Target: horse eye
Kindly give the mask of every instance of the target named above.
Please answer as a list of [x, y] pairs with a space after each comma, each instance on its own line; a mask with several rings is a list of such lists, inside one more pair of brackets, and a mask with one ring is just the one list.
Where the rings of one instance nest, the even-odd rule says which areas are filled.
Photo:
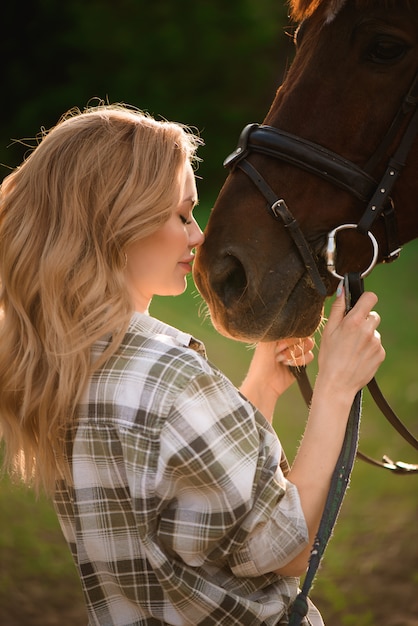
[[382, 64], [394, 62], [400, 60], [405, 54], [407, 50], [407, 46], [402, 42], [385, 39], [376, 39], [369, 47], [366, 53], [366, 58], [373, 62]]

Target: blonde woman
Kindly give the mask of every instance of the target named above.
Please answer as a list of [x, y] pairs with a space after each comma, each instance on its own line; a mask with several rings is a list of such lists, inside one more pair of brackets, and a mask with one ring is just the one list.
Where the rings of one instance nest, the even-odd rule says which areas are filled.
[[[294, 380], [285, 364], [311, 361], [312, 339], [259, 344], [240, 393], [205, 357], [203, 346], [189, 335], [151, 317], [147, 311], [154, 295], [175, 295], [184, 291], [195, 249], [204, 239], [192, 213], [198, 197], [192, 168], [200, 140], [180, 124], [158, 121], [133, 109], [120, 106], [101, 106], [65, 116], [42, 140], [26, 161], [2, 182], [0, 204], [0, 264], [2, 316], [0, 322], [0, 427], [5, 446], [4, 467], [53, 496], [58, 517], [78, 570], [86, 600], [90, 626], [284, 624], [308, 558], [355, 393], [372, 377], [385, 355], [376, 330], [380, 317], [371, 310], [377, 297], [367, 292], [345, 319], [343, 298], [337, 297], [323, 335], [317, 382], [305, 434], [292, 468], [287, 467], [278, 438], [270, 424], [277, 398]], [[323, 623], [314, 606], [304, 623]]]

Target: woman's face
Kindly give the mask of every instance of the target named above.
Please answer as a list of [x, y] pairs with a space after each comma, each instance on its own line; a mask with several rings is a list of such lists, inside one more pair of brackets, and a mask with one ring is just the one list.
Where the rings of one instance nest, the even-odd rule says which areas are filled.
[[193, 216], [193, 209], [197, 202], [197, 192], [193, 170], [188, 162], [181, 172], [179, 181], [180, 189], [180, 204], [174, 208], [169, 219], [153, 234], [130, 244], [126, 251], [127, 256], [126, 277], [128, 289], [136, 310], [143, 313], [147, 310], [154, 295], [179, 295], [186, 289], [186, 277], [191, 271], [191, 265], [194, 258], [192, 250], [203, 242], [204, 236]]

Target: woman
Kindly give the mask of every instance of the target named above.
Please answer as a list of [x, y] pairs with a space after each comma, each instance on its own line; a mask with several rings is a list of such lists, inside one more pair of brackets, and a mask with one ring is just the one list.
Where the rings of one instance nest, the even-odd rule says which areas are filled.
[[[345, 318], [342, 294], [337, 297], [323, 334], [318, 375], [308, 422], [296, 459], [289, 471], [279, 442], [270, 424], [277, 398], [294, 381], [286, 365], [311, 361], [312, 339], [259, 344], [240, 392], [205, 359], [203, 346], [187, 334], [152, 318], [147, 312], [153, 295], [175, 295], [184, 291], [194, 252], [204, 238], [193, 216], [197, 195], [192, 166], [200, 140], [181, 125], [155, 120], [135, 110], [119, 106], [102, 106], [68, 116], [46, 135], [26, 161], [2, 183], [0, 211], [0, 261], [2, 318], [0, 332], [0, 421], [5, 447], [5, 466], [53, 495], [58, 517], [80, 575], [91, 624], [103, 626], [226, 624], [231, 625], [286, 624], [288, 610], [297, 593], [298, 577], [305, 569], [355, 393], [372, 377], [385, 355], [376, 331], [380, 317], [372, 311], [377, 297], [367, 292]], [[321, 624], [319, 615], [313, 607], [309, 618]]]

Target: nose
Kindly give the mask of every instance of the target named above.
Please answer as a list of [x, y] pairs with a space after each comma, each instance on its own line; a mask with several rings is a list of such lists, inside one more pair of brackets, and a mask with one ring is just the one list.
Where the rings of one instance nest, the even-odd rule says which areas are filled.
[[203, 232], [200, 228], [195, 218], [193, 218], [189, 233], [190, 246], [194, 248], [203, 244], [205, 237]]
[[226, 308], [232, 307], [243, 298], [244, 293], [249, 294], [250, 283], [244, 266], [234, 254], [222, 255], [222, 256], [216, 260], [211, 269], [210, 275], [213, 290]]

